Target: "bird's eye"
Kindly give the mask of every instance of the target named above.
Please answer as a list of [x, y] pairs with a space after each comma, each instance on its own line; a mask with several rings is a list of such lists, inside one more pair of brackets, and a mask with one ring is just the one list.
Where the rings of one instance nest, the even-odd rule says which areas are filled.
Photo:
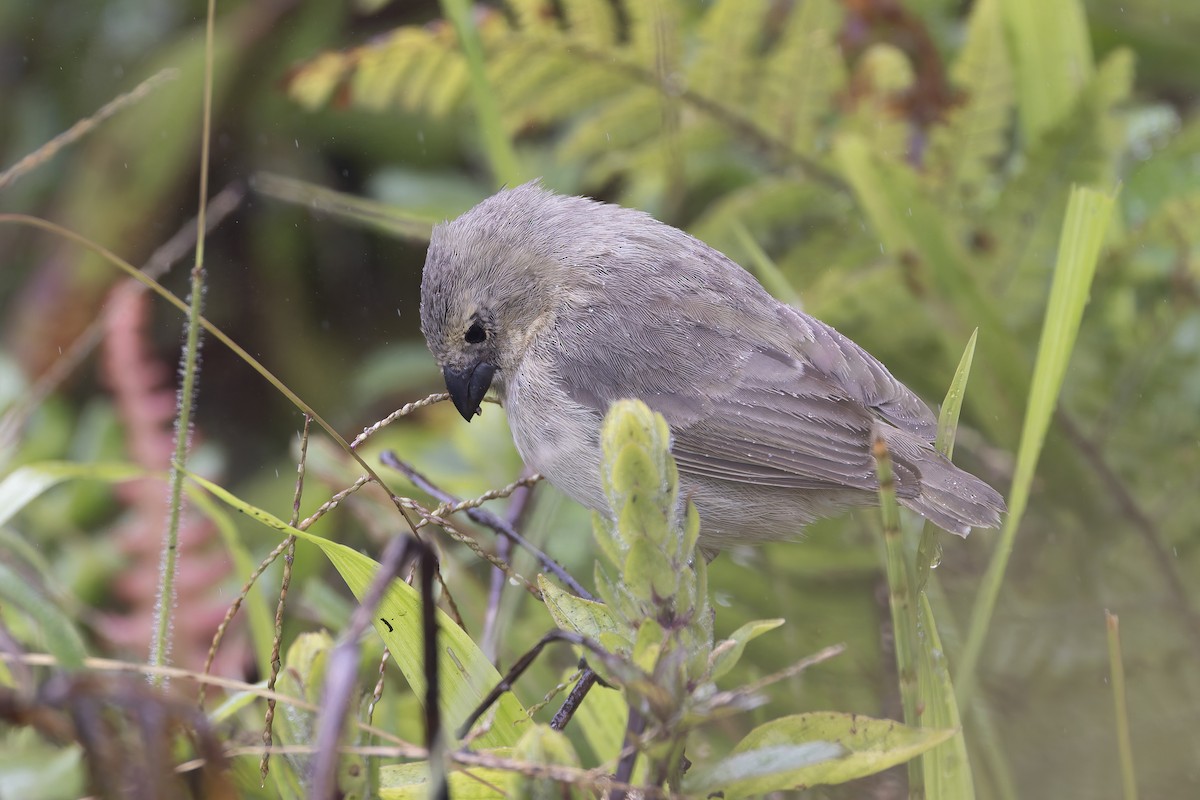
[[486, 336], [486, 332], [482, 325], [478, 322], [473, 322], [465, 334], [465, 341], [470, 344], [476, 344], [485, 340]]

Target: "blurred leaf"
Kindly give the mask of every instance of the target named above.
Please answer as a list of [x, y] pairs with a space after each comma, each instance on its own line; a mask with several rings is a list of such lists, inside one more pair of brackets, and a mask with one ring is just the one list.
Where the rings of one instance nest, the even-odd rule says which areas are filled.
[[[570, 742], [565, 735], [544, 725], [536, 725], [528, 728], [513, 749], [514, 758], [519, 761], [537, 765], [563, 765], [573, 767], [579, 767], [579, 760]], [[514, 796], [531, 800], [582, 800], [585, 791], [568, 784], [538, 776], [518, 774], [514, 786]]]
[[1027, 141], [1036, 141], [1068, 116], [1081, 90], [1092, 77], [1093, 58], [1081, 0], [1061, 0], [1055, 4], [1034, 0], [1005, 0], [1001, 7], [1016, 70], [1021, 129]]
[[85, 464], [70, 462], [40, 462], [19, 467], [0, 481], [0, 525], [4, 525], [33, 500], [50, 488], [66, 480], [75, 479], [89, 479], [115, 483], [146, 476], [146, 469], [126, 463], [95, 463]]
[[432, 227], [438, 220], [419, 216], [388, 205], [319, 186], [305, 181], [269, 173], [257, 173], [252, 184], [256, 190], [269, 196], [306, 207], [312, 210], [325, 213], [347, 222], [374, 229], [389, 235], [424, 242], [429, 240]]
[[762, 620], [745, 623], [732, 633], [729, 638], [718, 643], [710, 655], [711, 680], [718, 680], [734, 668], [740, 659], [748, 643], [759, 636], [784, 624], [785, 620], [781, 619]]
[[686, 792], [710, 793], [721, 789], [729, 799], [785, 789], [840, 783], [873, 774], [906, 761], [948, 739], [954, 731], [911, 728], [894, 721], [833, 712], [818, 712], [778, 718], [755, 728], [734, 748], [734, 754], [702, 769], [694, 767], [683, 784]]
[[734, 754], [713, 764], [693, 767], [685, 778], [684, 791], [712, 796], [718, 792], [725, 798], [734, 798], [803, 786], [792, 776], [803, 775], [805, 769], [846, 755], [846, 749], [833, 742], [816, 741], [800, 744], [769, 745]]
[[929, 171], [937, 176], [948, 206], [977, 199], [980, 190], [987, 181], [995, 179], [996, 168], [1008, 147], [1008, 133], [1012, 120], [1014, 105], [1013, 69], [1005, 40], [1000, 0], [979, 0], [972, 8], [964, 43], [950, 72], [950, 77], [955, 86], [965, 92], [965, 102], [949, 111], [945, 124], [936, 126], [932, 131], [929, 158]]
[[0, 562], [0, 603], [10, 605], [20, 610], [33, 619], [49, 653], [55, 657], [62, 668], [71, 669], [79, 668], [87, 654], [85, 646], [73, 620], [33, 586], [4, 563]]
[[1116, 197], [1096, 190], [1078, 187], [1073, 190], [1062, 232], [1058, 257], [1033, 376], [1011, 489], [1008, 495], [1009, 512], [972, 611], [968, 636], [956, 675], [957, 693], [960, 701], [971, 697], [975, 684], [977, 666], [1018, 528], [1025, 511], [1045, 437], [1058, 403], [1059, 395], [1091, 288], [1092, 281]]
[[0, 796], [25, 800], [58, 800], [69, 797], [80, 797], [86, 794], [86, 772], [80, 747], [76, 745], [59, 746], [34, 736], [32, 731], [9, 729], [0, 733]]
[[[449, 796], [457, 800], [503, 800], [514, 796], [512, 790], [518, 776], [513, 771], [479, 767], [448, 772]], [[401, 764], [385, 765], [380, 768], [379, 797], [383, 800], [427, 800], [430, 791], [428, 761]], [[511, 748], [494, 748], [481, 751], [482, 755], [491, 755], [501, 758], [512, 758]]]

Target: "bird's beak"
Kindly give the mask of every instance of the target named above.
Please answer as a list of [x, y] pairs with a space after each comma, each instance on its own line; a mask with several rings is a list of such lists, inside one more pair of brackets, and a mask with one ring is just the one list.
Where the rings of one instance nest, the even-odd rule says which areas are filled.
[[480, 404], [491, 384], [496, 367], [484, 360], [476, 364], [461, 370], [448, 366], [443, 369], [445, 384], [450, 397], [460, 414], [469, 422], [475, 414], [480, 413]]

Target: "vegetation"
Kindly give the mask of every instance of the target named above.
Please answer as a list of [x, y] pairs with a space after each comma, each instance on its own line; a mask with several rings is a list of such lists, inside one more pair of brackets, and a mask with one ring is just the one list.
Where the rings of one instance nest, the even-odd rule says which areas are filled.
[[[1197, 791], [1200, 624], [1198, 516], [1200, 126], [1196, 114], [1200, 11], [1191, 0], [974, 0], [518, 0], [220, 5], [13, 1], [0, 8], [0, 51], [20, 54], [0, 77], [0, 309], [0, 796], [136, 796], [404, 797], [591, 796], [631, 784], [690, 795], [967, 798], [1189, 796]], [[941, 411], [940, 448], [1005, 492], [1011, 510], [1002, 529], [953, 540], [901, 513], [889, 497], [887, 450], [877, 449], [882, 507], [811, 526], [800, 540], [696, 559], [694, 516], [681, 509], [663, 421], [636, 404], [615, 408], [606, 425], [605, 486], [619, 517], [597, 520], [523, 473], [497, 406], [467, 425], [435, 393], [440, 379], [417, 331], [419, 272], [430, 227], [505, 185], [541, 176], [550, 187], [641, 207], [730, 254], [774, 292], [850, 334]]]

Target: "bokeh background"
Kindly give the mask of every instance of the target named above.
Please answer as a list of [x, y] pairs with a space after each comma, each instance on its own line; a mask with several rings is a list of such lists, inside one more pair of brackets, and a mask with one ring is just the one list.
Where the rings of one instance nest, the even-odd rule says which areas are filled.
[[[419, 284], [428, 224], [459, 214], [506, 182], [542, 177], [551, 188], [637, 206], [695, 234], [755, 271], [771, 290], [852, 336], [933, 405], [941, 400], [972, 329], [981, 331], [955, 460], [1007, 490], [1068, 189], [1074, 182], [1120, 190], [1116, 216], [988, 640], [966, 727], [981, 797], [1117, 797], [1120, 784], [1103, 610], [1120, 615], [1134, 748], [1143, 797], [1200, 796], [1200, 123], [1200, 6], [1192, 0], [1095, 0], [1034, 4], [1001, 0], [809, 0], [481, 3], [473, 9], [493, 89], [473, 95], [455, 33], [437, 2], [265, 0], [219, 4], [210, 190], [226, 199], [206, 246], [205, 313], [348, 437], [395, 408], [441, 388], [419, 332]], [[0, 190], [0, 211], [34, 214], [78, 232], [140, 266], [179, 233], [184, 245], [164, 284], [186, 295], [199, 165], [203, 4], [192, 0], [0, 0], [0, 168], [4, 169], [165, 66], [179, 75]], [[167, 464], [183, 318], [164, 303], [125, 289], [116, 269], [76, 245], [31, 227], [0, 224], [0, 472], [55, 459], [93, 466], [125, 461], [160, 470]], [[751, 645], [738, 677], [765, 675], [831, 643], [847, 642], [847, 655], [774, 688], [769, 709], [722, 723], [696, 748], [724, 747], [756, 722], [787, 710], [830, 709], [899, 716], [878, 523], [866, 512], [813, 526], [803, 540], [724, 553], [710, 572], [720, 635], [749, 619], [783, 616], [787, 624]], [[160, 483], [71, 480], [3, 518], [0, 557], [76, 620], [95, 653], [143, 659], [150, 630], [165, 494]], [[204, 348], [195, 424], [195, 467], [245, 499], [287, 517], [294, 485], [300, 413], [227, 349], [210, 340]], [[391, 425], [366, 452], [392, 448], [455, 495], [470, 496], [517, 479], [522, 469], [496, 406], [469, 426], [445, 403]], [[189, 515], [174, 658], [188, 667], [202, 663], [213, 629], [244, 579], [204, 514]], [[945, 540], [936, 608], [952, 662], [997, 534], [981, 530], [965, 541]], [[591, 580], [590, 518], [544, 484], [536, 489], [524, 531], [583, 580]], [[286, 633], [343, 626], [351, 605], [342, 583], [317, 553], [301, 547]], [[320, 523], [320, 532], [375, 554], [398, 525], [385, 504], [364, 494]], [[482, 629], [489, 569], [462, 546], [441, 539], [446, 578], [473, 635]], [[531, 597], [509, 587], [494, 635], [497, 660], [506, 666], [552, 624]], [[358, 475], [335, 447], [314, 439], [304, 506], [309, 511]], [[573, 659], [565, 652], [526, 678], [517, 695], [529, 705], [550, 690]], [[243, 631], [221, 650], [219, 670], [256, 677], [252, 638]], [[851, 789], [810, 791], [810, 796], [899, 796], [900, 774]], [[259, 557], [279, 540], [243, 518], [237, 535]], [[37, 626], [5, 607], [3, 621], [36, 650]], [[261, 589], [269, 598], [280, 578], [269, 571]], [[1020, 31], [1020, 7], [1041, 29]], [[1030, 52], [1039, 30], [1053, 46]], [[416, 732], [415, 713], [396, 724]], [[414, 707], [396, 687], [397, 708]]]

